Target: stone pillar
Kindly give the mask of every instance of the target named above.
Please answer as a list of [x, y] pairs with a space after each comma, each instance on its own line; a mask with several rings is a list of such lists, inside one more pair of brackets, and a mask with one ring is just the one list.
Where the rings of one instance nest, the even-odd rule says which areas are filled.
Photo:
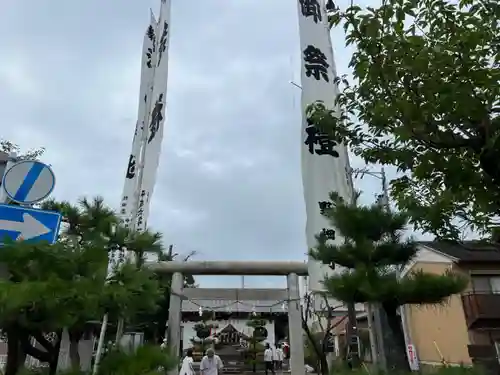
[[[167, 331], [167, 342], [171, 355], [177, 357], [179, 356], [179, 351], [181, 329], [181, 318], [182, 296], [184, 280], [183, 274], [179, 272], [175, 272], [172, 276], [170, 301], [168, 326]], [[178, 375], [178, 366], [168, 372], [168, 375]]]
[[299, 284], [298, 275], [293, 273], [287, 276], [288, 292], [288, 308], [290, 357], [290, 365], [291, 375], [304, 375], [305, 370], [304, 363], [304, 343], [302, 325], [301, 306], [300, 301]]

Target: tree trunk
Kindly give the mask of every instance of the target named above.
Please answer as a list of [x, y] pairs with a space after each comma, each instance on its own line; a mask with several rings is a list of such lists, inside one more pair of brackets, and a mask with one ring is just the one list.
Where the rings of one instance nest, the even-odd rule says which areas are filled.
[[320, 367], [320, 371], [321, 375], [330, 375], [329, 366], [326, 353], [327, 343], [327, 336], [330, 332], [326, 332], [323, 337], [322, 342], [321, 348], [321, 352], [319, 356]]
[[18, 372], [20, 366], [19, 362], [20, 354], [20, 345], [19, 330], [14, 326], [5, 327], [5, 331], [7, 336], [7, 347], [8, 351], [7, 356], [7, 360], [5, 370], [5, 375], [16, 375]]
[[81, 363], [79, 351], [79, 343], [83, 335], [83, 331], [79, 330], [68, 330], [69, 340], [69, 354], [71, 365], [72, 371], [79, 371], [81, 367]]
[[57, 338], [51, 354], [51, 358], [49, 364], [49, 375], [55, 375], [57, 371], [59, 357], [61, 345], [62, 337], [62, 330], [57, 331]]
[[[326, 344], [324, 338], [321, 345], [318, 344], [317, 340], [314, 336], [309, 327], [306, 320], [302, 319], [302, 326], [303, 330], [306, 334], [308, 340], [313, 348], [316, 355], [319, 366], [318, 371], [323, 375], [329, 375], [329, 367], [328, 362], [326, 357], [325, 348]], [[330, 332], [325, 332], [325, 337]]]
[[384, 304], [383, 307], [387, 317], [387, 322], [391, 331], [394, 341], [396, 347], [396, 351], [397, 355], [393, 360], [396, 366], [402, 370], [406, 370], [410, 371], [409, 362], [407, 356], [405, 339], [401, 323], [401, 319], [397, 312], [397, 307], [389, 306]]
[[27, 355], [22, 346], [20, 342], [18, 344], [19, 351], [18, 354], [18, 371], [22, 371], [24, 368], [26, 363]]

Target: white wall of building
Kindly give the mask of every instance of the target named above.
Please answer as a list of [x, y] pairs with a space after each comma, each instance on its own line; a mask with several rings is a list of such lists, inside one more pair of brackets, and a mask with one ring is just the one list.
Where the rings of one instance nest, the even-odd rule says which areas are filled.
[[[206, 324], [217, 324], [218, 328], [215, 329], [213, 333], [219, 332], [225, 327], [230, 324], [237, 330], [242, 333], [248, 336], [251, 336], [253, 332], [253, 328], [247, 326], [248, 319], [233, 319], [229, 320], [207, 321]], [[191, 338], [196, 337], [196, 333], [194, 327], [198, 322], [182, 322], [182, 329], [183, 351], [191, 347], [192, 347]], [[269, 322], [269, 320], [265, 326], [268, 333], [268, 338], [263, 342], [267, 342], [271, 344], [275, 344], [275, 331], [274, 322]]]

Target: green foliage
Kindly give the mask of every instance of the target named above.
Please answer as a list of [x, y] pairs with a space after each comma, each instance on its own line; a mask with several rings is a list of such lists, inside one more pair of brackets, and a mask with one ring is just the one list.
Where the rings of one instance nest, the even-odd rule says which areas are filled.
[[35, 160], [39, 158], [44, 152], [45, 148], [32, 149], [25, 152], [26, 153], [21, 153], [20, 147], [16, 144], [4, 139], [0, 139], [0, 151], [8, 154], [12, 152], [16, 153], [19, 159], [24, 160]]
[[73, 325], [82, 314], [89, 312], [94, 313], [99, 309], [99, 298], [95, 291], [103, 289], [103, 280], [106, 274], [106, 254], [99, 248], [86, 245], [80, 245], [68, 247], [61, 243], [50, 245], [46, 243], [28, 244], [21, 242], [12, 242], [5, 245], [0, 253], [0, 262], [6, 266], [8, 277], [0, 282], [0, 321], [4, 326], [14, 322], [28, 329], [40, 330], [44, 332], [50, 332]]
[[493, 219], [500, 211], [500, 106], [500, 51], [498, 47], [499, 33], [500, 4], [495, 0], [474, 1], [470, 0], [386, 0], [377, 8], [352, 5], [345, 10], [337, 8], [330, 15], [330, 25], [344, 27], [346, 44], [354, 47], [355, 51], [350, 62], [354, 79], [350, 83], [345, 76], [338, 79], [341, 89], [338, 104], [340, 112], [317, 103], [309, 109], [310, 120], [331, 137], [345, 141], [354, 152], [369, 163], [378, 163], [396, 166], [404, 175], [391, 182], [391, 192], [399, 208], [409, 212], [412, 223], [424, 231], [443, 237], [458, 238], [462, 228], [457, 225], [462, 223], [481, 233], [488, 232]]
[[451, 272], [441, 275], [431, 274], [420, 271], [410, 272], [402, 278], [397, 277], [397, 269], [411, 261], [417, 251], [416, 243], [410, 239], [404, 240], [403, 236], [406, 223], [406, 215], [402, 213], [392, 213], [375, 204], [368, 206], [357, 206], [351, 203], [347, 203], [335, 193], [331, 193], [332, 207], [325, 210], [324, 215], [338, 231], [345, 241], [339, 244], [332, 244], [324, 234], [317, 235], [318, 244], [316, 248], [310, 250], [310, 255], [315, 259], [325, 264], [337, 264], [346, 268], [346, 270], [326, 278], [324, 283], [329, 293], [335, 298], [346, 303], [367, 302], [387, 304], [394, 308], [404, 304], [432, 304], [444, 302], [450, 295], [461, 292], [466, 286], [467, 282], [464, 278]]
[[[60, 332], [66, 327], [69, 334], [71, 345], [76, 345], [89, 327], [88, 322], [98, 320], [107, 312], [112, 320], [120, 318], [129, 319], [140, 313], [155, 311], [161, 294], [156, 276], [150, 270], [138, 268], [139, 262], [114, 269], [106, 283], [108, 271], [108, 253], [125, 247], [133, 251], [138, 248], [139, 260], [145, 251], [161, 249], [160, 236], [150, 232], [134, 233], [120, 226], [116, 216], [100, 197], [89, 199], [82, 199], [77, 206], [66, 202], [47, 201], [42, 208], [61, 212], [66, 226], [55, 244], [41, 243], [7, 242], [0, 253], [0, 261], [5, 268], [6, 278], [0, 282], [0, 325], [8, 332], [15, 332], [16, 338], [9, 336], [8, 341], [19, 339], [29, 353], [43, 362], [57, 361], [58, 347], [43, 339], [43, 333]], [[29, 344], [28, 336], [34, 336], [51, 356], [44, 355]], [[9, 372], [13, 374], [15, 359], [10, 358]], [[79, 363], [71, 363], [76, 368]]]
[[[156, 308], [138, 314], [135, 319], [131, 321], [137, 331], [138, 330], [144, 332], [145, 340], [149, 342], [158, 342], [165, 334], [169, 308], [170, 298], [170, 293], [171, 275], [167, 274], [160, 274], [156, 275], [158, 282], [158, 293], [160, 294], [160, 298], [156, 301]], [[158, 261], [170, 261], [175, 260], [180, 255], [173, 252], [173, 246], [171, 245], [167, 251], [161, 249], [158, 255]], [[191, 275], [185, 275], [185, 282], [184, 287], [195, 287], [194, 277]], [[191, 253], [182, 259], [186, 262], [195, 253]], [[150, 248], [145, 246], [144, 248]]]
[[154, 345], [146, 345], [138, 348], [135, 352], [131, 353], [116, 349], [109, 352], [103, 359], [99, 366], [98, 374], [103, 375], [162, 375], [177, 366], [178, 362], [177, 358], [170, 356], [158, 346]]

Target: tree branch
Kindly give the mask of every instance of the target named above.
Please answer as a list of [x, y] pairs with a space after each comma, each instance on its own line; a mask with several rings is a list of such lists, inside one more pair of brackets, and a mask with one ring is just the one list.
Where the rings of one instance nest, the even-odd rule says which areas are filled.
[[52, 357], [52, 353], [41, 350], [31, 345], [29, 338], [29, 335], [23, 333], [23, 334], [20, 335], [20, 343], [22, 348], [25, 353], [37, 359], [42, 362], [50, 362]]

